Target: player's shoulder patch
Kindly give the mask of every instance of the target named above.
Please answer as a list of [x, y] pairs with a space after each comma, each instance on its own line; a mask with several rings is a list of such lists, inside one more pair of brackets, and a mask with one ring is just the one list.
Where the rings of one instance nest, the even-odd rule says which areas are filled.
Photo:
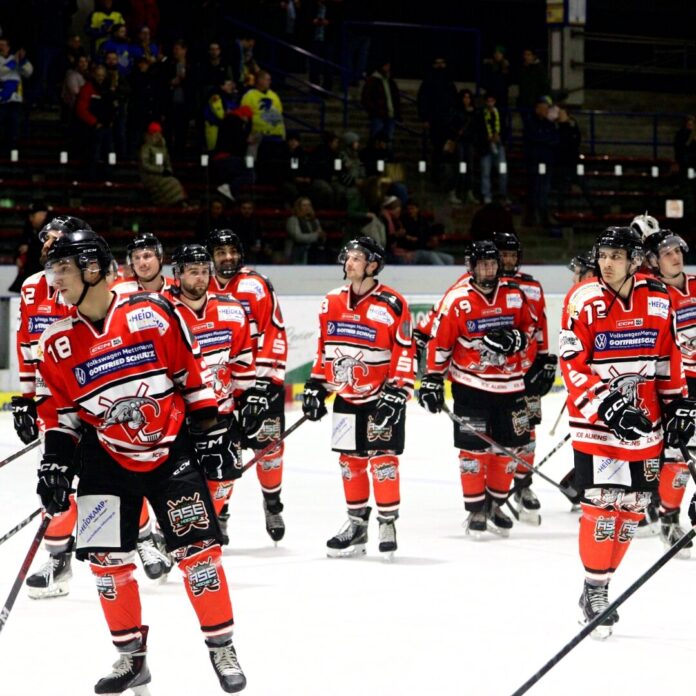
[[391, 308], [398, 317], [402, 315], [404, 308], [404, 304], [400, 296], [393, 292], [388, 288], [383, 288], [373, 296], [376, 301], [383, 302]]
[[269, 280], [261, 274], [255, 271], [249, 269], [245, 269], [246, 271], [236, 287], [236, 292], [252, 294], [259, 300], [266, 296], [268, 292], [272, 292], [272, 287]]
[[533, 276], [527, 273], [521, 272], [514, 277], [518, 280], [526, 282], [538, 282]]
[[51, 324], [44, 330], [39, 339], [39, 343], [37, 357], [41, 360], [43, 356], [44, 348], [45, 344], [51, 340], [55, 336], [72, 330], [73, 323], [75, 319], [75, 315], [69, 315]]
[[597, 299], [602, 299], [604, 295], [602, 287], [597, 279], [593, 278], [582, 282], [578, 285], [574, 286], [566, 297], [565, 305], [569, 316], [574, 319], [578, 318], [580, 312], [585, 305]]

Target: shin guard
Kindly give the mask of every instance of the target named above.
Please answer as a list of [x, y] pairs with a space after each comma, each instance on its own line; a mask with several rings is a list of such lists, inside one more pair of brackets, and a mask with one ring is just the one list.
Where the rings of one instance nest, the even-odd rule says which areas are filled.
[[394, 517], [398, 516], [400, 501], [399, 458], [393, 454], [372, 455], [369, 460], [376, 506], [379, 514], [385, 517]]
[[345, 454], [341, 454], [339, 458], [346, 502], [349, 510], [356, 510], [364, 508], [369, 501], [370, 491], [369, 479], [367, 473], [368, 461], [368, 457], [361, 457]]

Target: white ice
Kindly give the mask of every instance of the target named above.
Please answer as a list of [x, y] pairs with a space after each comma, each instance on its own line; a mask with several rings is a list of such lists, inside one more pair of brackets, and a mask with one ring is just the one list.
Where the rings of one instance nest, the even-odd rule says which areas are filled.
[[[330, 420], [305, 424], [287, 440], [283, 494], [287, 535], [276, 549], [265, 533], [259, 484], [250, 470], [238, 485], [232, 500], [231, 543], [223, 554], [236, 617], [235, 644], [248, 679], [247, 696], [404, 696], [413, 694], [509, 696], [579, 631], [577, 602], [584, 577], [577, 550], [578, 518], [562, 495], [538, 477], [534, 487], [542, 502], [543, 523], [537, 528], [516, 524], [508, 540], [492, 536], [477, 542], [466, 536], [461, 525], [465, 517], [450, 423], [445, 415], [431, 416], [414, 404], [409, 406], [407, 449], [401, 460], [402, 510], [397, 524], [399, 549], [393, 563], [385, 563], [377, 554], [377, 522], [372, 517], [368, 555], [360, 559], [327, 559], [324, 545], [346, 519], [337, 455], [329, 450]], [[588, 637], [531, 689], [531, 695], [573, 695], [595, 690], [638, 696], [676, 689], [691, 693], [696, 655], [694, 591], [696, 561], [674, 559], [625, 603], [613, 637], [602, 643]], [[0, 693], [4, 696], [87, 696], [98, 679], [108, 673], [115, 656], [88, 566], [76, 562], [68, 597], [33, 602], [23, 590], [0, 637]], [[138, 567], [144, 622], [150, 625], [149, 656], [153, 696], [221, 694], [177, 568], [165, 586], [150, 582]], [[33, 454], [0, 469], [0, 537], [36, 507]], [[664, 553], [658, 537], [635, 540], [610, 589], [614, 598]], [[0, 548], [0, 601], [4, 603], [38, 526], [38, 519]], [[545, 421], [539, 430], [538, 454], [542, 456], [567, 432], [565, 420], [553, 439], [547, 433], [559, 412], [562, 397], [557, 393], [544, 398]], [[0, 458], [20, 448], [8, 413], [0, 416]], [[571, 450], [568, 444], [542, 470], [557, 481], [570, 469]], [[300, 416], [298, 409], [288, 412], [288, 424]], [[34, 564], [35, 569], [47, 556], [42, 548]]]

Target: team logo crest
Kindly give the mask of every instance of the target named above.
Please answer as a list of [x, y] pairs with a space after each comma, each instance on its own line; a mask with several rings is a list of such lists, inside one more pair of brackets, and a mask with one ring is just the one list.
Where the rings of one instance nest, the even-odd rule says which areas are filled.
[[338, 350], [332, 363], [333, 377], [333, 382], [338, 385], [340, 389], [350, 386], [357, 393], [362, 393], [370, 390], [370, 386], [360, 386], [356, 383], [360, 377], [366, 377], [369, 373], [369, 369], [362, 360], [363, 356], [363, 352], [358, 352], [357, 356], [345, 355]]
[[202, 501], [198, 492], [191, 496], [185, 496], [175, 501], [167, 501], [168, 515], [169, 521], [173, 531], [178, 537], [182, 537], [194, 529], [207, 530], [210, 526], [210, 520], [203, 499]]
[[220, 589], [220, 579], [216, 564], [210, 556], [207, 559], [199, 562], [187, 569], [187, 575], [188, 583], [192, 593], [196, 597], [201, 596], [205, 591], [215, 592]]
[[253, 436], [258, 443], [268, 442], [279, 439], [281, 432], [281, 428], [280, 417], [276, 417], [274, 418], [266, 418], [262, 423], [259, 429]]
[[618, 541], [624, 543], [630, 542], [633, 538], [638, 526], [638, 522], [634, 520], [626, 520], [622, 525], [620, 529], [618, 537]]
[[659, 480], [660, 468], [660, 459], [648, 459], [644, 461], [643, 470], [644, 477], [647, 482], [651, 482]]
[[103, 431], [111, 427], [120, 425], [131, 441], [146, 444], [158, 441], [162, 435], [162, 429], [151, 431], [145, 430], [148, 423], [148, 409], [154, 417], [160, 416], [160, 407], [156, 400], [147, 396], [148, 385], [141, 383], [135, 396], [127, 396], [112, 401], [104, 396], [99, 397], [99, 404], [108, 408], [98, 429]]
[[380, 427], [375, 423], [372, 415], [368, 416], [367, 429], [367, 438], [370, 443], [381, 441], [388, 442], [392, 439], [392, 426], [388, 426]]
[[387, 463], [374, 467], [374, 473], [378, 482], [382, 482], [390, 480], [397, 480], [397, 468], [395, 464], [391, 463]]
[[209, 366], [213, 379], [213, 389], [218, 400], [229, 395], [232, 391], [231, 374], [229, 366], [225, 364], [214, 364]]
[[642, 368], [640, 373], [635, 373], [619, 374], [614, 367], [610, 367], [609, 372], [611, 379], [608, 387], [612, 390], [616, 389], [625, 397], [630, 404], [638, 408], [647, 409], [640, 395], [640, 385], [646, 381], [643, 372], [645, 368]]
[[116, 601], [116, 586], [114, 576], [110, 574], [106, 575], [101, 575], [96, 577], [97, 590], [100, 597], [101, 598], [108, 601]]
[[599, 517], [596, 522], [594, 532], [594, 537], [597, 542], [610, 541], [614, 539], [615, 525], [615, 520], [613, 517], [607, 518], [603, 517]]

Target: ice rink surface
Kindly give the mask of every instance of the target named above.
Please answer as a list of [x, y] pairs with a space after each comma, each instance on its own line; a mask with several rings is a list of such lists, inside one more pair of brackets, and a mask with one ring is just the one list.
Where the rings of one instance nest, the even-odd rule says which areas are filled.
[[[451, 442], [451, 423], [444, 413], [433, 417], [411, 403], [408, 411], [406, 452], [401, 459], [402, 509], [397, 525], [399, 549], [393, 563], [383, 562], [377, 551], [377, 523], [373, 512], [368, 555], [359, 559], [327, 559], [324, 542], [338, 530], [346, 516], [337, 456], [329, 450], [330, 419], [305, 424], [287, 439], [283, 494], [287, 535], [276, 549], [265, 533], [259, 484], [252, 470], [238, 483], [231, 502], [230, 545], [224, 549], [224, 562], [236, 612], [235, 644], [248, 680], [246, 696], [396, 696], [432, 694], [439, 696], [509, 696], [579, 631], [577, 602], [584, 577], [577, 551], [578, 516], [559, 492], [537, 478], [534, 488], [542, 501], [542, 526], [515, 525], [508, 540], [490, 535], [478, 542], [466, 536], [456, 454]], [[567, 696], [597, 691], [639, 696], [670, 690], [692, 693], [696, 655], [696, 608], [692, 601], [696, 578], [696, 560], [672, 560], [622, 607], [613, 638], [603, 642], [587, 638], [528, 693], [538, 695]], [[33, 602], [23, 590], [0, 638], [0, 695], [5, 696], [87, 696], [116, 658], [87, 564], [76, 563], [68, 597]], [[148, 580], [138, 565], [144, 622], [150, 625], [149, 652], [152, 696], [177, 696], [221, 694], [177, 568], [163, 586]], [[0, 536], [35, 509], [35, 454], [0, 469]], [[612, 600], [664, 552], [658, 536], [634, 541], [609, 591]], [[0, 547], [0, 600], [3, 604], [38, 525], [37, 520]], [[565, 420], [553, 439], [547, 434], [563, 403], [561, 394], [544, 398], [545, 420], [539, 430], [538, 459], [568, 432]], [[20, 448], [7, 413], [0, 415], [0, 459]], [[550, 476], [559, 480], [572, 465], [568, 444], [543, 469]], [[288, 425], [300, 416], [300, 410], [288, 411]], [[42, 548], [33, 568], [47, 558]]]

